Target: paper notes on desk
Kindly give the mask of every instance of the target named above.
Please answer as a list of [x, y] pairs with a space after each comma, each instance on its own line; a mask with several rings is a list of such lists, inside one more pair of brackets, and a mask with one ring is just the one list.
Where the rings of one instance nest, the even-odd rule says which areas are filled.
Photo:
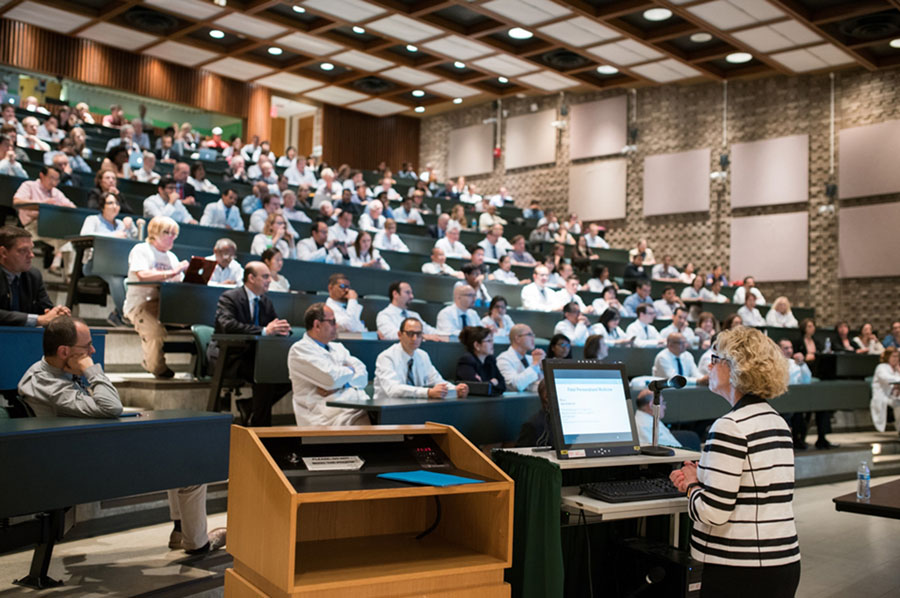
[[418, 470], [414, 471], [400, 472], [379, 474], [377, 477], [419, 485], [429, 485], [439, 487], [467, 484], [481, 483], [484, 481], [475, 479], [423, 470]]
[[318, 456], [314, 457], [303, 457], [302, 460], [309, 471], [359, 471], [364, 464], [364, 460], [357, 456]]

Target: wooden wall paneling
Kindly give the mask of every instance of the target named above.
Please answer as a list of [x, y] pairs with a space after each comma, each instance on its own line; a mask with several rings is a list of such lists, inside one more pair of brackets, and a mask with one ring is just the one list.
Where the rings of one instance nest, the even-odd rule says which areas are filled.
[[313, 139], [315, 116], [309, 116], [298, 119], [298, 132], [296, 142], [297, 151], [299, 155], [308, 156], [312, 152], [313, 144]]
[[419, 170], [422, 165], [418, 164], [419, 148], [420, 121], [416, 118], [400, 116], [376, 117], [326, 104], [323, 108], [323, 159], [335, 167], [346, 162], [355, 168], [372, 169], [383, 159], [396, 174], [402, 162], [411, 162]]
[[260, 86], [254, 86], [251, 88], [247, 114], [247, 128], [246, 128], [248, 139], [255, 135], [259, 136], [260, 141], [269, 139], [270, 133], [270, 126], [271, 92], [268, 88]]
[[283, 155], [287, 146], [287, 132], [288, 120], [282, 117], [271, 117], [270, 134], [268, 138], [270, 141], [270, 146], [273, 152], [279, 156]]

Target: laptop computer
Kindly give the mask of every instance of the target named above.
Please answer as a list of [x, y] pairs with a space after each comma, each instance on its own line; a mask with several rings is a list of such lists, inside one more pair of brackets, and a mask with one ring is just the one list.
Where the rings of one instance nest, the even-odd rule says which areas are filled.
[[207, 285], [214, 272], [216, 265], [216, 261], [197, 256], [192, 256], [190, 261], [189, 266], [184, 275], [184, 282], [203, 285]]
[[213, 162], [217, 160], [218, 154], [217, 150], [210, 148], [202, 148], [199, 152], [199, 159], [205, 161], [209, 161]]

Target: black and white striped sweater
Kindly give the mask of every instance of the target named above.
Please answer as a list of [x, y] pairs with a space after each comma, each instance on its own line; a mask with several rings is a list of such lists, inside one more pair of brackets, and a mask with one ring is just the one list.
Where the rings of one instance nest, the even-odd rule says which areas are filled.
[[714, 422], [703, 449], [698, 469], [700, 488], [693, 491], [689, 501], [689, 514], [694, 523], [691, 544], [693, 557], [705, 563], [748, 567], [779, 566], [801, 560], [792, 506], [794, 483], [794, 458], [791, 432], [784, 420], [765, 400], [754, 395], [745, 395], [735, 405], [731, 411]]

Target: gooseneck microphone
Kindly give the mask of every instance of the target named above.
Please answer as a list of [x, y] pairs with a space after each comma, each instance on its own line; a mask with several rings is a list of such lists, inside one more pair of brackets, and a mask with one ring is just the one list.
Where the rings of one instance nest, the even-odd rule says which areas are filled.
[[660, 379], [652, 381], [648, 386], [648, 389], [654, 392], [658, 392], [668, 388], [677, 389], [683, 388], [686, 384], [686, 379], [684, 376], [676, 375], [668, 379]]

